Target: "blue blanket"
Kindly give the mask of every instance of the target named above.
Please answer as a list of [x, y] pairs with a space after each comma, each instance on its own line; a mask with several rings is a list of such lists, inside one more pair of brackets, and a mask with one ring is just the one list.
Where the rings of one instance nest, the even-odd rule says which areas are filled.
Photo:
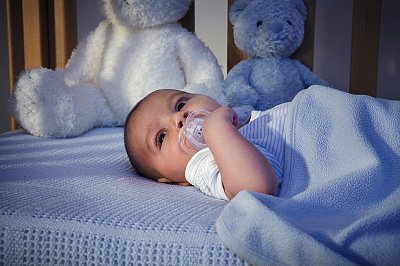
[[399, 265], [400, 256], [400, 102], [373, 98], [366, 96], [357, 96], [320, 86], [313, 86], [297, 95], [288, 116], [284, 180], [278, 197], [245, 191], [238, 194], [226, 207], [216, 222], [217, 233], [225, 246], [242, 258], [255, 265], [272, 264], [283, 265], [345, 265], [360, 264]]

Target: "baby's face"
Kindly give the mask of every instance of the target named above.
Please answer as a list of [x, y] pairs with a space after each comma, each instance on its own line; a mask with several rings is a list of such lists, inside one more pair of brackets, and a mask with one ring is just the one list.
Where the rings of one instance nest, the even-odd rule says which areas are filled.
[[128, 137], [132, 139], [130, 142], [135, 153], [140, 155], [140, 163], [153, 172], [162, 181], [176, 183], [185, 182], [185, 168], [192, 155], [190, 155], [181, 148], [179, 144], [179, 133], [184, 124], [188, 113], [197, 110], [207, 110], [211, 112], [220, 107], [218, 103], [208, 96], [193, 94], [175, 90], [159, 90], [146, 97], [135, 112], [135, 114], [128, 123]]

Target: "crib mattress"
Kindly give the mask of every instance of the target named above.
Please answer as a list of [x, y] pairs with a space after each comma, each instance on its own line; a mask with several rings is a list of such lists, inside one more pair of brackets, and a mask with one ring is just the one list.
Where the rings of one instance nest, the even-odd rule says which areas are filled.
[[224, 247], [217, 235], [214, 227], [215, 221], [225, 206], [226, 202], [208, 197], [194, 188], [162, 184], [144, 178], [136, 174], [130, 165], [124, 150], [122, 128], [102, 128], [93, 130], [79, 137], [67, 139], [51, 139], [34, 137], [21, 131], [7, 133], [0, 136], [0, 265], [38, 264], [43, 265], [73, 264], [118, 265], [126, 264], [189, 265], [240, 265], [245, 263]]

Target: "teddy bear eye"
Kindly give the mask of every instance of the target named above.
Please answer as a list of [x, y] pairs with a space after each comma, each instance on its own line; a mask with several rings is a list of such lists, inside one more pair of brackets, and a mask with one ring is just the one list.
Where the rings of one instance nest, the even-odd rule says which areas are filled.
[[257, 27], [261, 26], [263, 22], [261, 21], [257, 21], [256, 25]]

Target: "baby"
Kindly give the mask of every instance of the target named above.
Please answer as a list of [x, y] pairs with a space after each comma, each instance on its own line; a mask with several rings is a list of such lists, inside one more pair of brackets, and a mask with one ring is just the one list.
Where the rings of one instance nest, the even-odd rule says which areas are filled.
[[[230, 108], [222, 106], [213, 99], [204, 95], [187, 93], [183, 91], [165, 89], [153, 92], [140, 101], [132, 110], [126, 119], [124, 137], [126, 151], [133, 167], [139, 174], [164, 183], [184, 185], [192, 184], [206, 194], [221, 199], [229, 200], [242, 190], [247, 190], [276, 195], [283, 174], [284, 144], [284, 127], [285, 115], [291, 103], [283, 104], [264, 112], [257, 111], [253, 112], [249, 122], [243, 126], [238, 122], [237, 114]], [[179, 144], [179, 134], [186, 122], [186, 118], [192, 113], [199, 110], [205, 110], [209, 112], [202, 126], [202, 133], [207, 147], [191, 154]]]

